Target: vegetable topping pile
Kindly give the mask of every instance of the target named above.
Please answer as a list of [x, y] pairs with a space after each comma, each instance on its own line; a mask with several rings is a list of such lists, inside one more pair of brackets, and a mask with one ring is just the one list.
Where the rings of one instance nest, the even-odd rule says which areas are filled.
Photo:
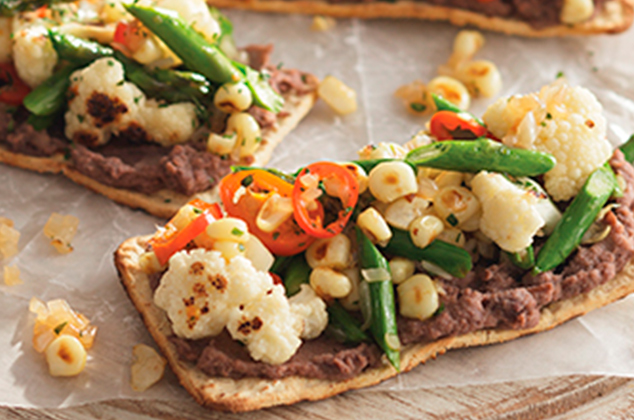
[[262, 142], [261, 126], [248, 111], [254, 106], [277, 115], [284, 107], [284, 99], [269, 83], [270, 73], [265, 69], [255, 70], [244, 63], [249, 62], [249, 53], [234, 46], [232, 24], [215, 9], [208, 7], [204, 0], [143, 0], [134, 2], [122, 0], [28, 2], [13, 0], [0, 5], [0, 103], [13, 107], [23, 106], [28, 112], [28, 122], [38, 131], [64, 122], [66, 137], [75, 143], [90, 147], [102, 146], [118, 136], [135, 141], [154, 142], [166, 147], [190, 141], [194, 133], [206, 123], [211, 129], [215, 120], [221, 120], [227, 132], [211, 134], [207, 142], [207, 150], [236, 162], [252, 155]]
[[232, 338], [245, 344], [253, 359], [277, 365], [290, 359], [304, 339], [317, 337], [325, 331], [342, 342], [375, 341], [395, 368], [399, 369], [400, 342], [396, 319], [431, 320], [444, 311], [443, 281], [459, 283], [478, 264], [483, 267], [506, 262], [528, 277], [560, 267], [579, 245], [600, 242], [610, 232], [601, 221], [616, 205], [606, 203], [624, 192], [624, 179], [617, 177], [607, 162], [610, 157], [601, 106], [586, 89], [572, 87], [561, 78], [538, 93], [499, 100], [485, 114], [484, 122], [462, 111], [439, 97], [434, 97], [438, 110], [425, 132], [418, 133], [407, 145], [381, 144], [361, 149], [359, 160], [341, 163], [315, 162], [290, 175], [273, 169], [237, 167], [219, 183], [223, 208], [198, 201], [191, 202], [150, 240], [151, 248], [140, 260], [146, 273], [163, 273], [154, 302], [167, 311], [177, 336], [193, 339], [214, 336], [226, 328]]

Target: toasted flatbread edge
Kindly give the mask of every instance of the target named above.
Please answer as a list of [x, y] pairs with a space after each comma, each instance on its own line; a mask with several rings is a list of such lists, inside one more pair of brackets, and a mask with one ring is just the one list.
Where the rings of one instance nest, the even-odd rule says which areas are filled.
[[482, 29], [529, 37], [549, 37], [575, 35], [588, 35], [606, 33], [617, 33], [626, 30], [634, 21], [634, 0], [610, 0], [605, 3], [602, 11], [586, 22], [572, 25], [562, 24], [544, 28], [535, 28], [525, 22], [497, 17], [490, 17], [471, 11], [434, 5], [411, 0], [398, 0], [394, 2], [377, 1], [372, 3], [334, 4], [321, 0], [209, 0], [209, 3], [222, 8], [233, 8], [266, 12], [294, 13], [324, 15], [340, 18], [350, 18], [354, 17], [367, 19], [378, 18], [412, 18], [436, 21], [447, 21], [458, 26], [474, 26]]
[[[9, 151], [6, 147], [0, 145], [0, 162], [24, 169], [43, 173], [62, 174], [75, 182], [111, 199], [116, 202], [134, 208], [140, 208], [158, 217], [167, 218], [171, 217], [185, 204], [193, 197], [188, 196], [168, 190], [161, 190], [152, 194], [147, 194], [125, 189], [112, 187], [101, 183], [73, 169], [61, 153], [48, 157], [35, 157]], [[254, 166], [263, 166], [268, 162], [275, 147], [290, 133], [312, 108], [317, 98], [316, 91], [301, 95], [293, 94], [285, 95], [285, 105], [283, 111], [287, 114], [279, 119], [275, 126], [263, 129], [262, 136], [263, 140], [262, 144], [255, 153], [253, 162], [248, 163]], [[213, 189], [196, 194], [195, 197], [201, 198], [209, 202], [216, 201], [217, 191]]]
[[[143, 273], [139, 265], [139, 256], [145, 252], [150, 236], [131, 238], [124, 242], [115, 253], [115, 262], [121, 281], [149, 331], [162, 351], [180, 382], [199, 404], [204, 406], [225, 411], [248, 411], [272, 406], [290, 404], [306, 400], [319, 400], [350, 390], [371, 386], [399, 374], [396, 370], [388, 364], [367, 370], [356, 377], [342, 381], [325, 380], [296, 377], [273, 380], [256, 378], [234, 379], [209, 377], [190, 363], [180, 360], [175, 347], [167, 338], [172, 334], [170, 324], [164, 311], [154, 305], [148, 276]], [[531, 334], [548, 330], [566, 321], [625, 297], [634, 291], [634, 261], [629, 263], [615, 278], [582, 295], [554, 303], [542, 309], [539, 324], [534, 328], [522, 330], [483, 330], [459, 336], [446, 338], [427, 344], [409, 346], [402, 351], [402, 371], [405, 372], [426, 361], [453, 349], [500, 343]]]

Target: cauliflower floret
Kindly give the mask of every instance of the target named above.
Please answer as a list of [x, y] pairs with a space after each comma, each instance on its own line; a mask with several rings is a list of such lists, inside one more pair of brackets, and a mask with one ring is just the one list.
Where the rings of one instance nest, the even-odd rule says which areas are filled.
[[0, 63], [10, 62], [12, 55], [12, 41], [11, 37], [12, 29], [12, 20], [9, 18], [4, 18], [0, 17]]
[[270, 288], [268, 292], [259, 299], [250, 302], [243, 306], [232, 309], [227, 328], [233, 338], [245, 344], [251, 356], [254, 360], [272, 364], [282, 364], [293, 356], [301, 344], [300, 336], [302, 329], [302, 320], [293, 314], [288, 300], [285, 295], [283, 286], [277, 285]]
[[538, 93], [501, 99], [488, 108], [483, 117], [490, 131], [507, 145], [551, 153], [558, 160], [555, 168], [545, 174], [545, 188], [556, 201], [568, 200], [578, 193], [589, 175], [600, 166], [611, 156], [612, 148], [606, 137], [606, 121], [602, 113], [602, 106], [591, 92], [581, 87], [571, 87], [561, 78], [552, 84], [545, 86]]
[[191, 0], [187, 1], [179, 0], [158, 0], [156, 6], [175, 11], [180, 15], [182, 19], [191, 24], [199, 32], [204, 35], [207, 40], [214, 43], [216, 39], [221, 33], [221, 29], [219, 24], [212, 16], [205, 0]]
[[289, 299], [291, 310], [303, 323], [301, 338], [306, 339], [313, 339], [318, 337], [325, 329], [328, 323], [328, 315], [325, 302], [319, 297], [309, 285], [304, 284], [300, 286], [300, 292], [293, 296]]
[[15, 17], [13, 21], [13, 57], [15, 66], [18, 74], [23, 81], [31, 87], [35, 87], [39, 85], [51, 76], [58, 59], [57, 55], [48, 36], [47, 27], [42, 24], [38, 21], [31, 22]]
[[488, 237], [498, 244], [501, 249], [510, 252], [518, 252], [523, 250], [533, 242], [533, 237], [545, 223], [537, 208], [538, 200], [535, 195], [515, 185], [500, 174], [483, 171], [476, 175], [472, 181], [472, 189], [482, 205], [482, 216], [480, 222], [480, 230]]
[[248, 260], [242, 257], [233, 258], [228, 264], [218, 251], [207, 251], [203, 249], [197, 249], [190, 252], [183, 251], [176, 254], [170, 259], [169, 267], [154, 295], [155, 304], [166, 311], [176, 335], [190, 339], [197, 339], [219, 334], [229, 321], [231, 312], [247, 302], [256, 301], [266, 294], [273, 286], [272, 278], [266, 273], [256, 271]]
[[184, 142], [191, 137], [198, 124], [194, 105], [190, 103], [182, 103], [166, 106], [160, 105], [154, 100], [147, 100], [143, 92], [133, 84], [124, 81], [124, 70], [121, 63], [111, 58], [103, 58], [96, 61], [86, 68], [72, 74], [70, 91], [74, 95], [69, 102], [69, 109], [65, 115], [66, 125], [66, 136], [78, 143], [93, 147], [107, 143], [112, 135], [126, 135], [137, 139], [154, 141], [166, 146]]

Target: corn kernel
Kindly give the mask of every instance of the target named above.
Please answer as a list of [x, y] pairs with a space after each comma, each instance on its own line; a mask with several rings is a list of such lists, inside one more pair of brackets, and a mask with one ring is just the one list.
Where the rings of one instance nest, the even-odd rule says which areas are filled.
[[390, 269], [392, 276], [392, 282], [397, 285], [402, 283], [413, 275], [416, 267], [415, 262], [405, 258], [399, 257], [393, 257], [389, 262]]
[[349, 266], [351, 262], [351, 243], [349, 238], [343, 234], [338, 234], [331, 238], [319, 239], [309, 246], [305, 254], [307, 262], [311, 268], [323, 267], [327, 267], [339, 270], [343, 270]]
[[369, 188], [373, 196], [381, 202], [388, 203], [406, 195], [416, 193], [418, 189], [416, 175], [411, 166], [404, 162], [400, 161], [382, 162], [372, 169], [369, 175]]
[[411, 277], [397, 287], [399, 303], [400, 313], [403, 317], [425, 320], [433, 316], [439, 307], [439, 303], [438, 292], [433, 282], [429, 276], [423, 274], [419, 274]]
[[142, 392], [148, 389], [160, 380], [164, 374], [166, 364], [166, 360], [160, 355], [153, 348], [143, 344], [138, 344], [133, 347], [133, 353], [134, 361], [131, 367], [131, 379], [130, 383], [133, 390], [138, 392]]
[[391, 230], [385, 219], [383, 217], [377, 210], [372, 207], [369, 207], [360, 214], [357, 219], [357, 225], [370, 239], [373, 243], [377, 243], [382, 245], [386, 245], [393, 235]]
[[425, 248], [437, 237], [441, 234], [444, 229], [444, 224], [440, 219], [432, 215], [426, 215], [418, 218], [413, 221], [410, 226], [410, 237], [415, 245], [420, 248]]
[[72, 336], [66, 335], [61, 335], [51, 342], [47, 348], [45, 353], [47, 362], [49, 366], [49, 373], [53, 376], [63, 376], [61, 377], [75, 376], [82, 372], [85, 367], [87, 357], [86, 350], [78, 339]]
[[357, 109], [357, 105], [356, 92], [338, 79], [333, 76], [327, 76], [320, 84], [318, 88], [318, 96], [328, 104], [328, 106], [340, 115], [346, 115], [355, 112]]
[[345, 298], [352, 290], [351, 280], [345, 275], [326, 267], [318, 267], [311, 271], [309, 278], [309, 282], [314, 291], [321, 297], [325, 299], [334, 298]]

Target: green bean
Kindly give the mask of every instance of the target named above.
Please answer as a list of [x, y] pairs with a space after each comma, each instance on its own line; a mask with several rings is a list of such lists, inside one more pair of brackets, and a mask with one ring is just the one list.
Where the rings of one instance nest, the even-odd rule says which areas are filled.
[[308, 283], [311, 270], [311, 268], [306, 261], [303, 252], [293, 257], [289, 262], [282, 277], [286, 289], [286, 293], [289, 297], [294, 295], [300, 291], [300, 285]]
[[534, 267], [535, 264], [534, 249], [532, 245], [531, 245], [522, 251], [513, 253], [507, 252], [506, 253], [509, 258], [514, 265], [524, 270], [528, 270]]
[[60, 114], [56, 113], [51, 115], [44, 116], [40, 116], [33, 114], [29, 115], [27, 119], [27, 123], [33, 127], [37, 131], [42, 131], [46, 129], [52, 125]]
[[282, 277], [287, 267], [290, 262], [292, 257], [281, 256], [277, 256], [279, 257], [276, 257], [273, 264], [269, 270], [271, 272], [278, 275], [278, 276]]
[[412, 242], [409, 232], [393, 228], [393, 235], [391, 240], [384, 248], [385, 253], [395, 256], [400, 256], [415, 261], [427, 261], [434, 264], [455, 277], [464, 278], [472, 268], [472, 262], [471, 257], [468, 252], [461, 248], [443, 241], [435, 240], [425, 248], [419, 248]]
[[629, 140], [618, 148], [623, 152], [625, 158], [629, 163], [633, 163], [634, 161], [634, 135], [633, 135], [628, 139]]
[[60, 33], [54, 30], [49, 30], [49, 37], [60, 59], [68, 60], [76, 64], [84, 66], [98, 59], [106, 57], [113, 57], [124, 66], [126, 78], [137, 86], [150, 97], [162, 99], [170, 103], [183, 102], [199, 102], [203, 103], [211, 101], [210, 94], [212, 90], [211, 85], [202, 75], [190, 72], [160, 69], [150, 70], [119, 52], [95, 42], [69, 35]]
[[329, 323], [326, 331], [338, 341], [352, 344], [370, 340], [369, 336], [362, 330], [360, 322], [345, 309], [338, 301], [326, 308], [329, 316]]
[[291, 184], [295, 182], [296, 177], [274, 168], [265, 168], [261, 167], [249, 166], [233, 165], [230, 170], [234, 173], [247, 170], [260, 170], [268, 172], [274, 175]]
[[437, 94], [432, 93], [432, 97], [438, 111], [444, 111], [442, 110], [450, 111], [456, 113], [462, 113], [467, 114], [475, 121], [481, 126], [485, 126], [484, 122], [479, 118], [461, 109], [452, 103], [448, 101], [441, 96], [435, 95]]
[[580, 192], [566, 209], [561, 219], [539, 253], [533, 271], [534, 275], [553, 269], [562, 263], [580, 244], [583, 236], [595, 220], [599, 213], [610, 197], [615, 187], [614, 174], [604, 166], [596, 170], [589, 176]]
[[283, 105], [283, 98], [276, 93], [260, 73], [242, 65], [238, 65], [227, 58], [217, 45], [209, 43], [204, 37], [187, 24], [176, 14], [161, 10], [131, 4], [125, 6], [128, 11], [143, 23], [146, 27], [163, 41], [182, 60], [186, 67], [203, 75], [212, 82], [222, 84], [232, 82], [244, 81], [252, 92], [255, 104], [274, 113], [280, 112]]
[[514, 176], [536, 176], [547, 172], [555, 166], [556, 160], [552, 155], [536, 151], [508, 147], [496, 141], [482, 138], [472, 141], [458, 141], [454, 140], [437, 142], [412, 150], [405, 159], [413, 165], [455, 171], [476, 173], [483, 170], [505, 173]]
[[[398, 338], [395, 303], [394, 290], [391, 278], [384, 280], [368, 282], [363, 279], [369, 290], [369, 300], [370, 314], [364, 314], [371, 333], [378, 345], [382, 348], [391, 364], [400, 371], [400, 350], [393, 347], [395, 343], [388, 343], [388, 336], [394, 340]], [[385, 258], [359, 228], [356, 227], [357, 242], [359, 247], [359, 261], [362, 269], [369, 269], [380, 268], [390, 273], [389, 264]]]
[[29, 93], [24, 99], [23, 103], [26, 109], [33, 114], [40, 116], [50, 116], [59, 112], [66, 104], [66, 93], [70, 85], [70, 76], [79, 67], [75, 65], [69, 65], [56, 72], [43, 83]]

